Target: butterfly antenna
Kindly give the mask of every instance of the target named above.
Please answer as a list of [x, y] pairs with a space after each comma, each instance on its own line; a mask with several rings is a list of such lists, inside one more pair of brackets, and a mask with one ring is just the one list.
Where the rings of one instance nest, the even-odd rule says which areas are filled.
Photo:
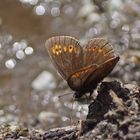
[[57, 96], [59, 97], [57, 98], [61, 98], [68, 95], [73, 94], [71, 93], [66, 93], [62, 95]]
[[[72, 96], [72, 102], [70, 110], [69, 119], [70, 117], [70, 123], [73, 124], [73, 113], [72, 113], [74, 106], [74, 98]], [[72, 94], [73, 93], [65, 93], [67, 94], [59, 95], [58, 97], [59, 99], [65, 96]]]
[[72, 125], [73, 123], [73, 112], [72, 112], [74, 109], [74, 98], [72, 96], [72, 104], [70, 112], [70, 121]]

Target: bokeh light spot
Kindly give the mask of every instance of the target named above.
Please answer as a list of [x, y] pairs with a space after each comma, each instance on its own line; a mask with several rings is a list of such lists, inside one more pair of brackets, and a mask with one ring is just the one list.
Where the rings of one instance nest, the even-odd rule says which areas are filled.
[[59, 7], [53, 7], [51, 10], [51, 15], [55, 17], [60, 15], [60, 11]]
[[16, 60], [14, 59], [10, 59], [6, 61], [5, 64], [6, 68], [11, 69], [13, 69], [14, 68], [16, 64]]
[[25, 54], [27, 55], [31, 55], [34, 51], [32, 47], [27, 47], [25, 50]]
[[44, 15], [45, 11], [45, 10], [44, 6], [40, 5], [38, 5], [37, 7], [36, 5], [35, 12], [37, 15]]

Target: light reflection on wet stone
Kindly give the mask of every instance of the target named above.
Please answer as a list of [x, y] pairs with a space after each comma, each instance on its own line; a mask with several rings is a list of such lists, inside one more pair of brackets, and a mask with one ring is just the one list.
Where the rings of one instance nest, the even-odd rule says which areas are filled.
[[27, 55], [31, 55], [33, 52], [34, 51], [32, 47], [29, 47], [25, 48], [25, 54]]
[[49, 92], [46, 93], [48, 94], [45, 94], [42, 101], [42, 105], [45, 106], [49, 104], [50, 100], [50, 99], [52, 96], [53, 95]]
[[[25, 40], [20, 39], [16, 39], [15, 35], [10, 33], [6, 34], [0, 34], [0, 42], [1, 46], [0, 53], [0, 58], [1, 62], [5, 65], [7, 69], [14, 69], [7, 73], [6, 74], [5, 69], [2, 71], [4, 74], [1, 81], [5, 81], [5, 86], [0, 88], [7, 89], [8, 85], [8, 95], [4, 94], [2, 98], [9, 95], [11, 92], [11, 88], [17, 88], [14, 93], [15, 95], [20, 97], [18, 101], [23, 100], [20, 96], [26, 95], [25, 105], [19, 109], [22, 113], [24, 106], [30, 107], [26, 103], [27, 101], [31, 103], [31, 107], [34, 112], [30, 112], [30, 120], [24, 119], [29, 122], [31, 121], [35, 122], [37, 120], [31, 116], [35, 113], [34, 117], [41, 113], [41, 110], [45, 110], [47, 113], [50, 108], [51, 112], [55, 112], [59, 117], [58, 121], [54, 120], [53, 124], [60, 122], [60, 125], [62, 125], [60, 120], [68, 122], [69, 120], [69, 114], [72, 112], [74, 115], [74, 119], [84, 116], [87, 112], [86, 109], [82, 109], [79, 104], [72, 107], [72, 98], [66, 96], [64, 99], [58, 99], [57, 96], [64, 94], [68, 92], [73, 93], [73, 91], [69, 90], [66, 83], [57, 77], [55, 76], [54, 78], [57, 82], [57, 86], [52, 89], [52, 90], [47, 87], [49, 84], [44, 84], [43, 91], [39, 91], [34, 88], [28, 93], [25, 89], [31, 87], [31, 83], [35, 80], [35, 77], [45, 70], [50, 71], [55, 71], [54, 68], [49, 65], [49, 61], [44, 54], [43, 49], [43, 42], [45, 42], [44, 38], [58, 34], [67, 34], [75, 36], [80, 39], [86, 41], [93, 37], [104, 37], [111, 41], [112, 41], [113, 46], [119, 50], [124, 51], [129, 47], [130, 48], [140, 50], [139, 46], [139, 42], [140, 22], [138, 18], [139, 16], [139, 1], [134, 0], [134, 1], [113, 0], [109, 1], [109, 4], [105, 12], [100, 13], [95, 6], [90, 0], [74, 1], [64, 0], [60, 1], [46, 0], [20, 0], [23, 5], [23, 11], [30, 15], [33, 8], [35, 13], [36, 7], [43, 6], [42, 10], [39, 14], [44, 16], [40, 16], [34, 13], [36, 20], [39, 16], [39, 23], [42, 23], [37, 27], [42, 34], [40, 35], [37, 31], [35, 39], [30, 36], [31, 40], [36, 43], [39, 42], [37, 47], [33, 46], [28, 43], [29, 36], [24, 35], [24, 29], [20, 28], [21, 31], [24, 37], [28, 36]], [[120, 77], [125, 82], [130, 82], [131, 80], [135, 80], [139, 81], [139, 72], [135, 72], [137, 69], [135, 63], [139, 63], [139, 58], [135, 60], [135, 53], [132, 55], [128, 55], [127, 57], [121, 58], [120, 62], [115, 70], [116, 75]], [[130, 73], [133, 69], [135, 76], [130, 75]], [[28, 33], [32, 32], [32, 28], [30, 27]], [[31, 21], [31, 26], [34, 26], [34, 22]], [[3, 122], [6, 122], [6, 118], [7, 117], [3, 118]], [[120, 4], [121, 2], [121, 7], [126, 7], [120, 10]], [[30, 55], [35, 54], [31, 56], [26, 58], [26, 55]], [[18, 67], [15, 67], [17, 63], [19, 63]], [[40, 86], [42, 84], [38, 82], [37, 84]], [[34, 123], [35, 127], [39, 124]], [[42, 39], [43, 34], [46, 36]], [[0, 20], [4, 21], [0, 16]], [[27, 96], [31, 93], [31, 97]], [[32, 10], [27, 11], [28, 8]], [[43, 127], [46, 128], [47, 124]], [[20, 58], [20, 61], [16, 60]], [[17, 87], [23, 87], [18, 89]], [[11, 116], [15, 118], [15, 115]], [[23, 57], [23, 52], [24, 54], [24, 60]], [[82, 10], [85, 8], [87, 10]], [[15, 32], [17, 32], [15, 27]], [[129, 59], [127, 58], [131, 58], [131, 61]], [[18, 24], [18, 20], [16, 19]], [[38, 27], [42, 26], [42, 28]]]
[[85, 37], [88, 38], [92, 38], [97, 35], [98, 35], [98, 32], [96, 28], [91, 28], [86, 32]]
[[24, 52], [21, 50], [20, 50], [16, 52], [16, 58], [20, 60], [24, 58], [25, 56]]
[[14, 42], [13, 47], [13, 51], [15, 52], [21, 49], [21, 46], [19, 42]]
[[129, 25], [123, 25], [122, 28], [123, 31], [128, 32], [130, 30]]
[[63, 10], [64, 14], [71, 17], [74, 16], [75, 12], [75, 10], [72, 6], [68, 5], [64, 5]]
[[11, 42], [13, 38], [12, 35], [4, 33], [3, 35], [1, 32], [0, 37], [0, 41], [2, 45], [5, 45]]
[[[28, 42], [26, 40], [16, 41], [14, 40], [12, 35], [7, 33], [8, 32], [3, 33], [3, 31], [1, 31], [0, 38], [0, 50], [1, 48], [0, 55], [0, 61], [4, 60], [5, 61], [4, 63], [6, 68], [9, 69], [13, 69], [16, 65], [16, 63], [18, 63], [16, 59], [20, 59], [20, 60], [24, 58], [25, 57], [25, 53], [22, 51], [28, 47], [28, 49], [26, 51], [27, 55], [31, 54], [33, 53], [33, 49], [32, 48], [27, 46]], [[7, 55], [8, 57], [10, 59], [7, 59]]]
[[93, 12], [95, 7], [94, 8], [94, 4], [93, 6], [90, 2], [88, 4], [82, 5], [84, 6], [80, 8], [78, 14], [79, 17], [85, 17], [92, 13]]
[[[25, 54], [27, 55], [31, 55], [33, 52], [33, 48], [29, 46], [27, 46], [27, 41], [23, 40], [19, 42], [14, 42], [13, 45], [13, 54], [14, 52], [16, 54], [16, 58], [19, 59], [23, 59], [25, 56]], [[25, 50], [25, 53], [24, 52]]]
[[53, 7], [51, 10], [51, 15], [55, 17], [59, 16], [60, 15], [60, 11], [59, 7]]
[[56, 87], [55, 79], [53, 75], [49, 72], [48, 71], [44, 71], [39, 75], [38, 75], [36, 79], [33, 80], [32, 84], [32, 88], [37, 91], [41, 91], [46, 89], [50, 90], [48, 89], [52, 89]]
[[41, 15], [40, 16], [45, 14], [45, 9], [43, 5], [39, 5], [35, 7], [35, 11], [37, 15]]
[[65, 116], [62, 116], [61, 120], [64, 122], [67, 121], [69, 121], [69, 118]]
[[23, 3], [28, 3], [32, 5], [34, 5], [38, 3], [38, 0], [18, 0]]
[[116, 19], [114, 20], [112, 20], [110, 24], [110, 27], [113, 29], [117, 28], [120, 23], [120, 21]]
[[14, 59], [10, 59], [6, 61], [5, 64], [6, 68], [11, 69], [13, 69], [14, 68], [16, 64], [16, 60]]
[[59, 115], [53, 112], [42, 111], [39, 115], [38, 118], [40, 122], [45, 123], [49, 122], [54, 123], [55, 120], [58, 116]]
[[123, 6], [123, 0], [116, 0], [118, 1], [114, 0], [110, 0], [111, 10], [117, 10], [122, 8]]

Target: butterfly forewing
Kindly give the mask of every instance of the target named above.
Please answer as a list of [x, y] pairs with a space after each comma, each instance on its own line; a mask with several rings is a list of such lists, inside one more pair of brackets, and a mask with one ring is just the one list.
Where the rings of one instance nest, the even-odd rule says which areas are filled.
[[82, 67], [83, 63], [83, 51], [79, 43], [75, 38], [68, 36], [56, 36], [51, 38], [46, 41], [46, 47], [51, 58], [55, 66], [63, 78], [67, 80], [70, 74], [71, 74], [78, 70]]
[[108, 60], [114, 57], [115, 57], [114, 51], [112, 46], [109, 42], [104, 39], [100, 38], [97, 38], [90, 40], [85, 48], [84, 53], [84, 66], [90, 65], [96, 63], [94, 64], [100, 65], [102, 64]]

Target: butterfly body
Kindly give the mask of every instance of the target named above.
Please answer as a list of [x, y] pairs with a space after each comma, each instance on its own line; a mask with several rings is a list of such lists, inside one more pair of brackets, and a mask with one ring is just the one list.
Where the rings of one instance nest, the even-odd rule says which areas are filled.
[[68, 36], [57, 36], [51, 38], [46, 41], [46, 46], [49, 54], [52, 60], [58, 71], [61, 75], [67, 82], [70, 88], [75, 91], [75, 98], [79, 98], [88, 92], [92, 93], [93, 91], [97, 86], [103, 79], [106, 76], [112, 71], [116, 64], [119, 60], [119, 56], [115, 53], [112, 46], [109, 42], [104, 39], [100, 38], [96, 38], [89, 41], [85, 47], [82, 47], [79, 42], [79, 41], [72, 37]]

